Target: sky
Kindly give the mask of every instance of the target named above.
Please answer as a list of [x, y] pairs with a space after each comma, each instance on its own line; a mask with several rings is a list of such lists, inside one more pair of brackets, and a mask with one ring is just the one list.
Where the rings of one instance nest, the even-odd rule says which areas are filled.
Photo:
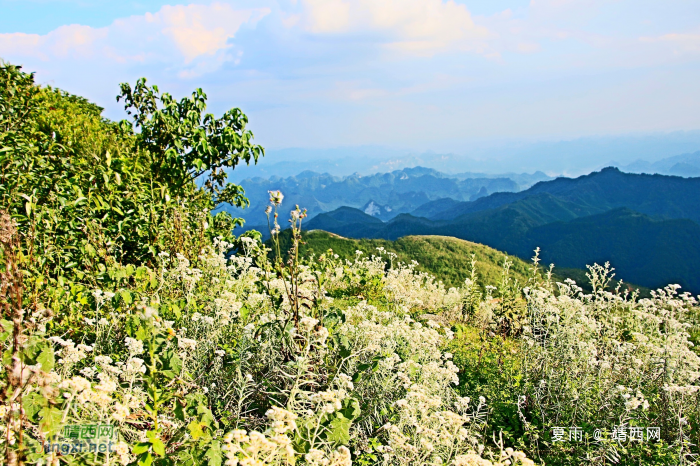
[[247, 113], [257, 142], [270, 149], [376, 146], [409, 150], [469, 154], [473, 148], [491, 144], [533, 143], [671, 134], [700, 141], [700, 0], [239, 0], [193, 3], [152, 0], [0, 0], [0, 57], [36, 73], [36, 80], [86, 97], [103, 107], [108, 118], [121, 119], [126, 115], [115, 99], [120, 81], [134, 83], [140, 76], [179, 98], [200, 87], [209, 95], [209, 110], [218, 115], [235, 106]]

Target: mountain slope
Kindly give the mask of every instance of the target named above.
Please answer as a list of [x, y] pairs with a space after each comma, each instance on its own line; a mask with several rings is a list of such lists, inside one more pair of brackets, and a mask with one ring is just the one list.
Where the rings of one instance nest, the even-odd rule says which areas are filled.
[[[700, 236], [700, 225], [688, 219], [659, 220], [624, 208], [599, 214], [542, 224], [529, 223], [531, 219], [514, 206], [481, 213], [469, 222], [441, 223], [405, 215], [379, 225], [373, 217], [371, 226], [355, 222], [340, 223], [338, 227], [325, 223], [325, 229], [334, 233], [356, 238], [379, 238], [399, 241], [410, 235], [433, 235], [450, 236], [477, 243], [482, 243], [526, 260], [531, 257], [535, 248], [540, 246], [544, 263], [554, 263], [557, 267], [583, 269], [587, 264], [611, 262], [619, 278], [652, 289], [672, 283], [680, 284], [687, 291], [700, 294], [700, 245], [697, 240]], [[314, 218], [308, 225], [309, 229], [320, 227]]]
[[[587, 264], [611, 262], [621, 278], [649, 287], [656, 287], [675, 282], [695, 293], [700, 293], [700, 212], [700, 179], [655, 175], [638, 175], [621, 173], [616, 169], [607, 169], [600, 172], [574, 179], [563, 178], [538, 184], [521, 193], [498, 193], [476, 201], [458, 203], [442, 200], [431, 202], [414, 211], [418, 213], [434, 213], [430, 219], [404, 213], [386, 222], [369, 224], [360, 217], [344, 215], [336, 224], [318, 223], [312, 218], [307, 227], [327, 230], [350, 237], [381, 238], [393, 240], [410, 235], [444, 235], [484, 244], [525, 259], [530, 257], [534, 248], [541, 247], [543, 259], [562, 267], [582, 268]], [[324, 215], [318, 219], [338, 217], [332, 212]]]
[[[450, 237], [432, 235], [426, 236], [411, 235], [403, 237], [395, 241], [380, 239], [358, 239], [344, 238], [325, 231], [317, 230], [305, 232], [300, 250], [307, 258], [312, 254], [319, 256], [330, 249], [342, 259], [354, 260], [358, 249], [368, 256], [380, 254], [377, 248], [383, 248], [385, 252], [381, 254], [388, 262], [387, 251], [396, 254], [395, 262], [411, 263], [414, 259], [418, 264], [417, 269], [431, 274], [444, 283], [446, 287], [460, 287], [464, 285], [464, 280], [470, 276], [472, 253], [476, 261], [477, 282], [483, 290], [486, 285], [497, 286], [501, 284], [505, 258], [511, 263], [509, 277], [521, 284], [526, 284], [532, 272], [532, 263], [485, 245]], [[586, 291], [590, 290], [585, 270], [579, 269], [563, 269], [555, 268], [553, 280], [561, 282], [566, 278], [574, 278]], [[290, 230], [285, 230], [280, 235], [283, 251], [287, 251], [291, 245]], [[632, 289], [640, 289], [642, 296], [649, 296], [649, 290], [631, 284]], [[611, 283], [611, 290], [617, 285], [614, 279]]]
[[310, 230], [316, 229], [330, 231], [342, 236], [369, 237], [375, 237], [378, 231], [384, 228], [385, 224], [381, 220], [356, 209], [349, 207], [341, 207], [331, 212], [319, 215], [307, 222], [306, 227]]
[[443, 211], [430, 218], [434, 220], [450, 220], [465, 215], [497, 208], [539, 194], [550, 194], [561, 200], [578, 205], [582, 215], [605, 212], [615, 208], [626, 207], [641, 213], [660, 218], [687, 218], [700, 223], [700, 178], [688, 178], [660, 175], [646, 175], [623, 173], [615, 168], [607, 168], [602, 171], [576, 178], [558, 178], [551, 181], [539, 182], [527, 190], [516, 193], [496, 193], [472, 202], [463, 202], [451, 211]]
[[442, 198], [423, 204], [409, 214], [417, 217], [434, 218], [441, 214], [454, 209], [463, 204], [459, 201], [449, 198]]
[[687, 219], [659, 220], [622, 208], [601, 214], [580, 218], [567, 222], [556, 222], [531, 229], [513, 251], [522, 257], [538, 245], [542, 248], [542, 259], [546, 262], [553, 262], [561, 267], [583, 268], [586, 264], [610, 262], [616, 269], [620, 278], [652, 288], [657, 288], [671, 283], [680, 284], [684, 289], [700, 294], [700, 225]]
[[[471, 255], [475, 256], [477, 273], [482, 287], [486, 285], [497, 285], [501, 279], [503, 263], [506, 258], [513, 263], [511, 267], [511, 277], [524, 284], [530, 275], [531, 264], [516, 257], [511, 256], [487, 246], [449, 237], [433, 236], [405, 236], [396, 241], [377, 239], [359, 239], [343, 238], [329, 232], [317, 230], [304, 232], [300, 253], [306, 257], [313, 253], [317, 256], [326, 252], [330, 249], [342, 259], [354, 260], [358, 249], [368, 256], [380, 254], [377, 248], [384, 248], [383, 256], [389, 261], [386, 251], [396, 254], [395, 261], [410, 264], [414, 259], [418, 264], [418, 270], [429, 272], [448, 286], [463, 286], [465, 278], [469, 278]], [[288, 230], [280, 234], [282, 250], [287, 250], [291, 244]]]

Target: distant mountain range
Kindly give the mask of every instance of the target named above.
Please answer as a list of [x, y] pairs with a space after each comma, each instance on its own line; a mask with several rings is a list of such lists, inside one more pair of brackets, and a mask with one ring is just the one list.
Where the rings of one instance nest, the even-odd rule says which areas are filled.
[[517, 192], [527, 188], [540, 181], [552, 179], [543, 173], [491, 175], [479, 173], [464, 173], [448, 175], [429, 168], [416, 167], [385, 173], [364, 176], [357, 174], [341, 177], [305, 171], [298, 175], [284, 178], [276, 177], [246, 179], [240, 182], [251, 202], [251, 208], [239, 209], [229, 206], [225, 208], [233, 215], [245, 219], [249, 227], [267, 224], [264, 210], [269, 201], [268, 190], [280, 190], [285, 196], [284, 206], [291, 208], [297, 205], [308, 210], [309, 218], [345, 206], [356, 208], [378, 219], [389, 220], [403, 213], [413, 212], [419, 207], [433, 200], [450, 198], [457, 202], [474, 200], [496, 192]]
[[345, 206], [331, 212], [319, 214], [305, 225], [309, 230], [320, 229], [348, 237], [396, 239], [408, 235], [438, 235], [451, 236], [487, 245], [525, 259], [531, 258], [534, 247], [542, 248], [542, 259], [562, 267], [581, 268], [588, 264], [610, 261], [617, 270], [618, 277], [651, 288], [674, 282], [695, 293], [700, 293], [700, 179], [673, 176], [628, 174], [613, 167], [574, 179], [564, 178], [539, 182], [528, 189], [518, 192], [499, 192], [470, 201], [459, 200], [449, 196], [427, 202], [411, 211], [384, 221], [359, 209]]
[[[691, 153], [700, 150], [700, 131], [681, 131], [669, 133], [644, 134], [640, 133], [615, 136], [596, 136], [567, 140], [534, 141], [530, 140], [472, 140], [459, 143], [455, 141], [432, 144], [427, 152], [424, 148], [406, 148], [379, 146], [361, 146], [326, 148], [270, 148], [258, 163], [244, 168], [239, 167], [229, 173], [231, 181], [238, 183], [247, 178], [280, 176], [284, 177], [309, 170], [318, 173], [328, 173], [334, 176], [346, 176], [356, 172], [366, 176], [414, 167], [425, 167], [451, 174], [467, 172], [476, 172], [494, 174], [506, 172], [529, 173], [541, 170], [550, 175], [577, 176], [595, 171], [607, 166], [616, 166], [628, 172], [627, 166], [639, 160], [653, 163], [671, 155]], [[683, 173], [671, 173], [661, 170], [657, 173], [696, 176]], [[645, 168], [644, 172], [653, 173]]]
[[697, 152], [665, 158], [659, 161], [652, 163], [642, 160], [638, 160], [630, 164], [620, 167], [623, 171], [633, 173], [652, 173], [690, 177], [700, 177], [700, 151]]

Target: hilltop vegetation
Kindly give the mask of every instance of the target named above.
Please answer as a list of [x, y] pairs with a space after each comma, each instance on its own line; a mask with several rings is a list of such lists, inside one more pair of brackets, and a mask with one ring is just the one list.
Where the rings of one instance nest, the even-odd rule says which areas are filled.
[[[472, 256], [474, 260], [474, 270], [478, 272], [479, 282], [485, 285], [497, 285], [501, 280], [505, 261], [510, 262], [510, 277], [522, 284], [526, 283], [531, 273], [532, 265], [520, 259], [502, 253], [486, 246], [449, 237], [409, 236], [393, 241], [378, 239], [347, 239], [324, 231], [316, 230], [305, 233], [303, 242], [299, 249], [301, 256], [308, 257], [313, 254], [317, 257], [325, 253], [330, 249], [342, 260], [355, 260], [357, 250], [367, 255], [383, 255], [389, 261], [388, 253], [393, 253], [392, 262], [409, 264], [413, 261], [417, 262], [416, 270], [432, 274], [444, 283], [446, 287], [456, 287], [463, 286], [465, 280], [471, 276], [472, 268]], [[287, 230], [279, 234], [283, 250], [288, 250], [291, 245], [291, 232]]]
[[[234, 234], [241, 222], [224, 213], [210, 214], [220, 204], [247, 205], [242, 188], [226, 182], [226, 170], [264, 155], [246, 129], [247, 117], [235, 108], [218, 117], [205, 114], [206, 96], [200, 89], [180, 101], [139, 79], [134, 87], [123, 83], [120, 94], [132, 119], [118, 123], [103, 120], [100, 108], [78, 97], [34, 84], [33, 76], [7, 64], [0, 69], [0, 341], [3, 369], [0, 373], [0, 447], [3, 465], [207, 466], [328, 466], [381, 465], [519, 466], [592, 464], [653, 465], [694, 464], [700, 451], [700, 373], [698, 304], [671, 285], [645, 298], [610, 290], [609, 269], [589, 267], [590, 293], [570, 281], [560, 283], [517, 260], [489, 287], [500, 253], [481, 246], [443, 238], [409, 238], [386, 246], [384, 258], [351, 252], [357, 243], [314, 232], [320, 246], [335, 244], [339, 254], [303, 249], [305, 212], [292, 209], [289, 233], [280, 233], [283, 193], [272, 192], [266, 211], [272, 224], [270, 252], [255, 233]], [[458, 288], [449, 288], [414, 264], [393, 263], [389, 247], [408, 259], [414, 254], [456, 281], [462, 279], [458, 254], [472, 252], [479, 257], [475, 269]], [[564, 438], [561, 429], [579, 429], [580, 438]], [[114, 426], [114, 436], [104, 437], [103, 425]], [[645, 435], [631, 438], [633, 427]]]
[[[467, 279], [476, 277], [483, 292], [487, 286], [500, 286], [504, 278], [504, 266], [507, 266], [508, 279], [523, 285], [531, 278], [533, 265], [531, 261], [525, 261], [484, 245], [446, 236], [405, 236], [393, 241], [380, 239], [360, 239], [346, 238], [321, 230], [305, 231], [303, 242], [299, 246], [299, 253], [304, 257], [318, 257], [331, 250], [342, 260], [354, 260], [359, 250], [366, 256], [381, 255], [389, 262], [408, 264], [417, 262], [415, 270], [433, 275], [447, 287], [462, 287]], [[581, 268], [557, 267], [553, 269], [552, 279], [562, 283], [567, 279], [574, 279], [585, 291], [591, 291], [584, 264]], [[292, 243], [291, 230], [283, 230], [279, 236], [282, 251], [288, 251]], [[650, 297], [650, 289], [625, 282], [623, 288], [631, 292], [637, 290], [640, 296]], [[611, 277], [608, 290], [613, 290], [619, 285], [619, 280]], [[283, 257], [286, 261], [289, 255], [285, 252]], [[542, 262], [548, 268], [550, 263]]]

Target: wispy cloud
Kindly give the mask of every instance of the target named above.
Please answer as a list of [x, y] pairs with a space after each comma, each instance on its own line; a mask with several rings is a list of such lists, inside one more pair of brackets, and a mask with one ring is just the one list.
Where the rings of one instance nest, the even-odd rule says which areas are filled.
[[654, 37], [641, 37], [639, 41], [649, 43], [661, 43], [666, 44], [673, 48], [675, 54], [693, 53], [700, 52], [700, 33], [670, 33]]
[[366, 40], [368, 34], [375, 41], [392, 50], [421, 55], [430, 55], [438, 52], [460, 50], [484, 54], [493, 53], [488, 46], [487, 40], [491, 35], [487, 28], [475, 23], [468, 9], [463, 5], [450, 0], [446, 2], [439, 0], [300, 0], [301, 11], [287, 16], [285, 21], [288, 27], [300, 27], [312, 34], [345, 35]]
[[106, 27], [98, 28], [82, 25], [68, 25], [59, 27], [45, 35], [17, 33], [0, 34], [0, 55], [35, 57], [46, 62], [58, 58], [90, 59], [107, 60], [125, 64], [137, 62], [159, 63], [178, 70], [182, 78], [216, 70], [226, 61], [236, 60], [239, 54], [230, 52], [233, 47], [231, 42], [242, 25], [247, 23], [254, 24], [270, 12], [270, 8], [236, 9], [226, 3], [214, 3], [210, 5], [187, 5], [163, 6], [158, 12], [118, 19]]

